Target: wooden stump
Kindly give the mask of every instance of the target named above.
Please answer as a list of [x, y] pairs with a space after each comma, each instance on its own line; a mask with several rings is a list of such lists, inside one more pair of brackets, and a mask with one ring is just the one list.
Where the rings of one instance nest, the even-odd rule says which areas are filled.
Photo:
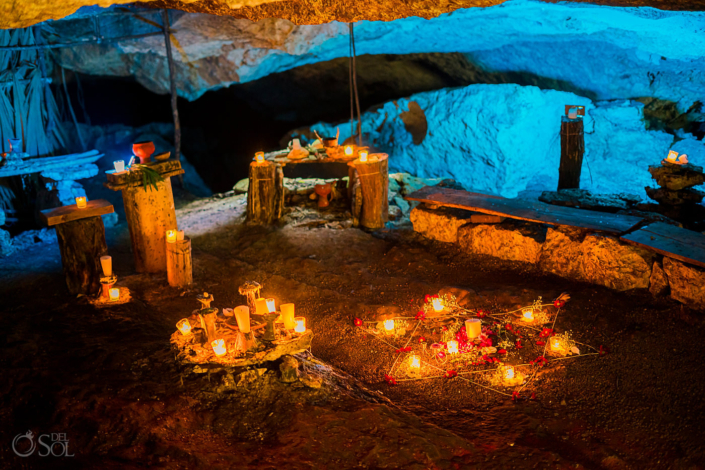
[[281, 165], [266, 161], [262, 163], [251, 162], [249, 172], [249, 185], [247, 201], [247, 221], [254, 224], [267, 225], [271, 225], [281, 217], [284, 203], [283, 171]]
[[376, 229], [383, 228], [388, 219], [388, 154], [370, 154], [368, 162], [363, 163], [358, 160], [349, 163], [355, 170], [358, 177], [349, 181], [353, 207], [353, 215], [356, 211], [356, 207], [359, 203], [355, 185], [358, 180], [361, 194], [361, 206], [359, 218], [360, 226], [370, 229]]
[[566, 189], [579, 188], [582, 164], [584, 152], [584, 128], [582, 119], [570, 119], [566, 116], [562, 116], [561, 121], [561, 157], [560, 161], [558, 189]]
[[184, 236], [184, 239], [171, 243], [166, 243], [166, 257], [168, 282], [171, 287], [184, 287], [192, 284], [192, 265], [191, 242], [190, 238]]
[[151, 273], [162, 272], [166, 270], [166, 230], [177, 230], [175, 210], [171, 182], [167, 177], [164, 181], [157, 183], [157, 191], [152, 187], [145, 190], [142, 186], [127, 187], [122, 190], [125, 212], [131, 239], [136, 271]]
[[102, 267], [99, 258], [108, 254], [103, 221], [100, 216], [93, 216], [56, 225], [56, 230], [67, 287], [71, 294], [97, 295], [101, 290]]

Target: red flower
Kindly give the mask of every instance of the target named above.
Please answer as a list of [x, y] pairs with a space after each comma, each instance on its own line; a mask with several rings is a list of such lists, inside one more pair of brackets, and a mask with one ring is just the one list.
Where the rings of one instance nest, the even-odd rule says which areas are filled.
[[363, 320], [359, 318], [355, 318], [354, 321], [354, 325], [359, 327], [362, 326], [363, 326]]
[[506, 329], [509, 331], [512, 331], [513, 327], [511, 323], [510, 323], [506, 325]]
[[504, 349], [499, 349], [497, 352], [500, 354], [505, 354], [508, 352]]
[[437, 354], [437, 356], [440, 360], [441, 359], [445, 358], [446, 356], [445, 352], [441, 351]]
[[518, 391], [514, 390], [512, 394], [512, 399], [513, 401], [517, 401], [521, 400], [521, 398]]
[[544, 328], [540, 334], [540, 337], [545, 338], [546, 338], [553, 335], [554, 333], [553, 329], [548, 328]]
[[599, 355], [602, 356], [607, 354], [610, 352], [608, 348], [604, 347], [601, 344], [599, 350]]
[[531, 398], [531, 400], [535, 400], [537, 399], [536, 396], [535, 392], [532, 392], [530, 400]]
[[416, 314], [415, 319], [417, 320], [421, 320], [422, 322], [425, 318], [425, 313], [423, 311], [420, 311]]
[[450, 378], [456, 377], [458, 375], [456, 371], [454, 370], [449, 370], [445, 373], [445, 377]]
[[409, 346], [406, 347], [397, 349], [396, 352], [396, 353], [409, 352], [413, 349]]
[[530, 364], [533, 365], [537, 365], [540, 367], [541, 367], [545, 366], [548, 362], [544, 356], [540, 356], [534, 360], [530, 361]]
[[520, 349], [524, 347], [521, 345], [521, 340], [517, 340], [516, 342], [516, 346], [519, 350]]
[[443, 326], [442, 329], [442, 331], [448, 331], [448, 328], [445, 326]]
[[426, 342], [426, 338], [424, 336], [420, 336], [418, 339], [418, 341], [419, 343]]
[[546, 344], [544, 341], [542, 341], [538, 340], [537, 342], [536, 340], [536, 344], [540, 346], [542, 346]]
[[487, 314], [488, 313], [483, 310], [479, 309], [476, 314], [478, 318], [482, 318], [486, 317]]
[[432, 297], [429, 295], [425, 295], [424, 300], [425, 303], [429, 303], [430, 302]]
[[389, 375], [385, 374], [385, 377], [384, 375], [386, 382], [390, 385], [397, 385], [397, 382], [395, 378]]
[[555, 308], [559, 309], [564, 307], [565, 305], [565, 301], [558, 299], [556, 300], [555, 300], [553, 304]]

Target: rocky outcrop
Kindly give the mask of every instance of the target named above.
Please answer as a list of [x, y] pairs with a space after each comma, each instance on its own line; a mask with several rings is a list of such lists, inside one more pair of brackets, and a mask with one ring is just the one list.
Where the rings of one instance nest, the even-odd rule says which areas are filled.
[[654, 262], [651, 275], [649, 289], [652, 294], [657, 297], [666, 294], [669, 286], [668, 279], [661, 263], [657, 262]]
[[513, 220], [507, 220], [502, 223], [496, 224], [466, 224], [458, 229], [458, 241], [460, 249], [468, 253], [490, 255], [504, 260], [524, 262], [534, 264], [538, 263], [546, 236], [546, 228], [540, 225]]
[[693, 308], [698, 309], [705, 309], [705, 271], [701, 269], [683, 263], [674, 259], [664, 257], [663, 262], [663, 267], [668, 279], [670, 285], [672, 298]]
[[410, 218], [415, 231], [429, 238], [448, 243], [456, 243], [458, 240], [458, 229], [469, 222], [470, 218], [470, 213], [462, 210], [449, 208], [441, 208], [433, 210], [420, 206], [411, 211]]

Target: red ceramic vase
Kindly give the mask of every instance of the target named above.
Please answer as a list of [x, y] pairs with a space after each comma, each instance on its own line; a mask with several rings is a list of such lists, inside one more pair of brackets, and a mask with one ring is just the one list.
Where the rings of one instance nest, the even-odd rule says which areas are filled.
[[155, 146], [153, 142], [149, 141], [141, 142], [134, 143], [132, 147], [134, 155], [140, 158], [140, 163], [143, 164], [149, 162], [151, 156], [155, 151]]

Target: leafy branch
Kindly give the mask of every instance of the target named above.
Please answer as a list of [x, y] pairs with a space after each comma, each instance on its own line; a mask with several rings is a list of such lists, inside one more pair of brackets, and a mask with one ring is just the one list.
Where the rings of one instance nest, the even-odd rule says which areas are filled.
[[[129, 175], [130, 183], [136, 182], [141, 173], [142, 184], [145, 192], [152, 187], [156, 190], [158, 190], [157, 184], [165, 180], [160, 173], [145, 165], [139, 164], [133, 164]], [[133, 171], [135, 170], [139, 170], [139, 172]]]

